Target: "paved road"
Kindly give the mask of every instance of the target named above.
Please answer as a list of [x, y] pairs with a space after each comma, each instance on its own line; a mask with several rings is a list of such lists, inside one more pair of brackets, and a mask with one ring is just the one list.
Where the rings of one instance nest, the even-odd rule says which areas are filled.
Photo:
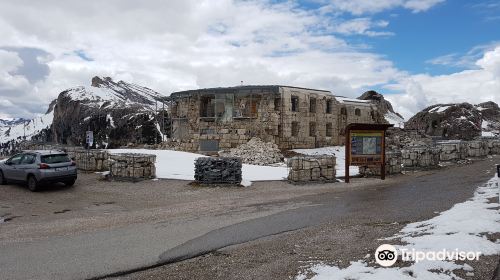
[[470, 197], [477, 186], [493, 176], [493, 164], [489, 159], [469, 165], [451, 168], [418, 177], [402, 176], [398, 183], [298, 198], [285, 204], [267, 205], [254, 205], [254, 211], [232, 212], [218, 216], [212, 216], [189, 220], [172, 220], [163, 222], [137, 225], [70, 236], [57, 237], [34, 241], [0, 244], [0, 279], [85, 279], [99, 277], [167, 263], [192, 257], [230, 245], [245, 242], [266, 236], [328, 222], [356, 223], [369, 221], [374, 222], [415, 221], [425, 219], [434, 216], [436, 211], [442, 211]]

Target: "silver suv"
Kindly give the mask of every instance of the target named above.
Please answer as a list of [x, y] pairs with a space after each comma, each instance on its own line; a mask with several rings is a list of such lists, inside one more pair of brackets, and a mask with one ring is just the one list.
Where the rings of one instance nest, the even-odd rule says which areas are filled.
[[77, 170], [75, 162], [70, 159], [68, 155], [64, 152], [53, 150], [45, 151], [25, 151], [15, 155], [3, 162], [0, 162], [0, 184], [4, 184], [9, 181], [14, 182], [21, 182], [26, 183], [30, 191], [37, 191], [42, 184], [49, 183], [62, 182], [69, 186], [73, 186], [77, 178]]

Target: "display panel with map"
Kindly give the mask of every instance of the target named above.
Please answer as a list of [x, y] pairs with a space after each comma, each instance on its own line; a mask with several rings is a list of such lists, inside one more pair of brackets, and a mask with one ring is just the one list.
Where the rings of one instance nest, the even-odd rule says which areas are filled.
[[351, 131], [351, 155], [350, 159], [351, 164], [356, 165], [363, 165], [380, 164], [382, 160], [383, 131]]

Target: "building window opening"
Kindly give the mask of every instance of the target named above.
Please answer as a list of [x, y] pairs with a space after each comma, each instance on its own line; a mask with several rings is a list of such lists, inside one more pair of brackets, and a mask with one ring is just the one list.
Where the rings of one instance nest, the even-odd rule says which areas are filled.
[[310, 98], [310, 112], [312, 113], [316, 113], [316, 98]]
[[315, 137], [316, 135], [316, 124], [315, 122], [311, 122], [309, 125], [309, 136], [311, 137]]
[[274, 101], [274, 109], [275, 111], [279, 111], [281, 107], [281, 98], [275, 98]]
[[326, 126], [326, 136], [328, 137], [332, 137], [333, 135], [333, 128], [332, 123], [327, 123]]
[[205, 118], [215, 118], [215, 98], [212, 94], [211, 96], [202, 96], [200, 99], [200, 117]]
[[327, 100], [326, 103], [326, 112], [327, 114], [331, 114], [332, 112], [332, 100]]
[[355, 111], [355, 115], [357, 116], [361, 116], [361, 110], [358, 108], [356, 108]]
[[297, 122], [292, 122], [291, 125], [291, 132], [292, 136], [296, 137], [297, 136], [299, 135], [299, 123]]
[[292, 96], [291, 99], [291, 107], [293, 108], [291, 108], [293, 112], [298, 112], [299, 108], [299, 97], [297, 96]]
[[341, 110], [341, 115], [347, 116], [347, 111], [345, 107], [342, 107]]

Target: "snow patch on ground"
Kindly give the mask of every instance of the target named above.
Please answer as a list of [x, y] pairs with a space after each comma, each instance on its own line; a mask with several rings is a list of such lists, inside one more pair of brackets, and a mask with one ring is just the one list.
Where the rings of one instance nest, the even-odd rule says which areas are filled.
[[397, 127], [404, 128], [404, 124], [405, 120], [399, 116], [392, 112], [388, 112], [384, 115], [385, 121], [386, 119], [389, 123], [390, 124], [394, 124], [396, 128]]
[[[165, 150], [137, 149], [109, 149], [108, 151], [113, 154], [120, 153], [134, 153], [153, 154], [157, 156], [156, 161], [156, 173], [158, 178], [188, 180], [194, 180], [194, 163], [197, 158], [205, 156], [203, 155], [179, 151]], [[251, 182], [257, 181], [282, 180], [287, 177], [288, 171], [286, 167], [259, 166], [255, 165], [243, 164], [242, 172], [243, 178], [242, 184], [247, 186], [251, 185]]]
[[452, 106], [449, 105], [444, 105], [446, 106], [438, 106], [430, 110], [430, 112], [439, 113], [441, 113], [448, 109], [448, 108]]
[[[484, 255], [491, 255], [500, 253], [500, 244], [488, 240], [483, 233], [500, 233], [500, 217], [497, 203], [489, 203], [488, 199], [498, 197], [497, 179], [493, 178], [487, 183], [477, 189], [472, 199], [465, 202], [456, 204], [452, 208], [429, 220], [409, 224], [401, 230], [399, 234], [386, 240], [401, 239], [406, 245], [395, 247], [402, 249], [428, 251], [437, 251], [445, 249], [451, 251], [467, 251], [480, 252]], [[456, 269], [462, 269], [466, 271], [473, 271], [472, 267], [466, 264], [461, 265], [451, 261], [421, 261], [402, 268], [395, 267], [383, 268], [378, 266], [373, 267], [363, 260], [352, 262], [345, 268], [320, 264], [313, 266], [308, 270], [315, 275], [310, 279], [319, 280], [326, 279], [330, 280], [339, 279], [385, 279], [390, 280], [395, 279], [460, 279], [452, 271]], [[306, 274], [297, 275], [296, 279], [307, 279]]]
[[[309, 155], [335, 155], [336, 159], [336, 171], [337, 177], [343, 177], [345, 174], [345, 146], [330, 146], [326, 147], [311, 149], [297, 149], [291, 150], [300, 154]], [[349, 169], [350, 176], [359, 175], [359, 168], [356, 166], [350, 166]]]

